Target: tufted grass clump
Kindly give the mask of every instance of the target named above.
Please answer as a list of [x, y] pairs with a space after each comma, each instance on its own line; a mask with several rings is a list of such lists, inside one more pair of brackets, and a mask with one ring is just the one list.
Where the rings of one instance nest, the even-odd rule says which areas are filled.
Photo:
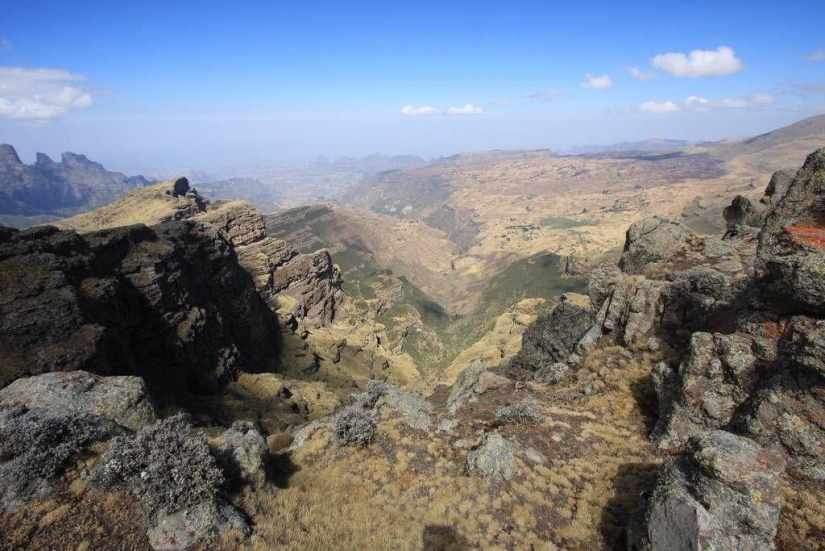
[[525, 403], [519, 403], [512, 405], [504, 406], [498, 409], [495, 414], [495, 422], [500, 425], [513, 423], [520, 424], [524, 424], [528, 423], [535, 424], [540, 424], [545, 420], [545, 416], [537, 411], [533, 406]]

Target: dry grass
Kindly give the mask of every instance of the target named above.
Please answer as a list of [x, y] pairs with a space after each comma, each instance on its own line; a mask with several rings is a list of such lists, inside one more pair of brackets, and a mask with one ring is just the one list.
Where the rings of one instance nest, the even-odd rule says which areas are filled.
[[[531, 383], [518, 390], [498, 388], [458, 412], [460, 424], [450, 431], [433, 434], [413, 430], [391, 414], [384, 414], [374, 443], [365, 449], [340, 449], [331, 444], [329, 428], [318, 429], [293, 455], [280, 457], [278, 488], [245, 497], [244, 509], [255, 512], [256, 533], [246, 545], [250, 549], [442, 549], [475, 547], [487, 549], [609, 549], [620, 541], [629, 515], [637, 508], [640, 491], [652, 488], [660, 463], [647, 438], [648, 396], [637, 388], [649, 375], [649, 363], [635, 362], [617, 347], [595, 354], [594, 362], [612, 366], [603, 379], [603, 390], [585, 398], [581, 391], [582, 381], [602, 378], [589, 366], [566, 386], [554, 389]], [[542, 461], [519, 456], [515, 479], [492, 486], [463, 472], [468, 448], [479, 440], [479, 430], [492, 430], [497, 408], [526, 399], [530, 399], [548, 419], [539, 425], [510, 425], [498, 428], [505, 437], [517, 440], [520, 449], [537, 451]], [[453, 445], [458, 439], [468, 443], [460, 449]]]

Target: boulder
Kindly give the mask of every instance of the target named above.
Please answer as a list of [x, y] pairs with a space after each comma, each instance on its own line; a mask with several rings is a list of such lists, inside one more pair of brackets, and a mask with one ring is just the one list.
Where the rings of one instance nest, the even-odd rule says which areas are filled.
[[539, 316], [537, 320], [530, 324], [522, 336], [522, 348], [509, 362], [507, 370], [523, 370], [534, 372], [542, 368], [559, 362], [564, 363], [570, 361], [578, 343], [585, 335], [593, 324], [589, 300], [579, 294], [575, 300], [564, 296], [559, 304], [548, 314]]
[[138, 377], [124, 376], [102, 377], [83, 371], [57, 372], [19, 379], [0, 391], [0, 406], [21, 405], [28, 409], [37, 409], [41, 414], [56, 417], [68, 414], [105, 420], [114, 422], [133, 431], [152, 424], [156, 421], [156, 412], [142, 379]]
[[477, 395], [482, 394], [490, 390], [511, 384], [511, 380], [494, 374], [488, 371], [484, 365], [479, 363], [473, 363], [459, 374], [454, 383], [447, 401], [447, 408], [450, 413], [454, 413], [470, 401], [474, 400]]
[[487, 433], [483, 437], [480, 445], [469, 452], [466, 464], [467, 474], [476, 474], [482, 477], [489, 483], [495, 483], [504, 480], [510, 480], [513, 476], [516, 469], [515, 454], [516, 450], [515, 445], [501, 436], [497, 433]]
[[628, 530], [628, 548], [640, 551], [678, 551], [728, 549], [772, 550], [782, 504], [781, 476], [786, 464], [778, 453], [761, 447], [751, 440], [723, 431], [711, 431], [689, 440], [684, 456], [669, 460], [663, 468], [650, 501], [641, 528]]
[[168, 551], [184, 550], [205, 539], [218, 539], [221, 534], [232, 531], [248, 536], [251, 532], [251, 528], [239, 511], [229, 504], [218, 499], [203, 502], [199, 504], [171, 514], [160, 514], [152, 522], [147, 534], [152, 549]]
[[623, 254], [618, 266], [627, 274], [638, 275], [644, 274], [653, 264], [667, 260], [674, 256], [682, 250], [689, 238], [695, 234], [685, 225], [661, 216], [653, 216], [632, 224], [627, 231]]
[[231, 427], [223, 433], [223, 443], [219, 449], [219, 455], [225, 463], [229, 476], [236, 484], [247, 485], [258, 488], [264, 485], [267, 479], [268, 446], [266, 440], [259, 430], [249, 421], [236, 421]]
[[759, 201], [770, 208], [776, 207], [784, 197], [797, 171], [791, 170], [781, 170], [774, 173], [766, 189], [763, 198]]
[[765, 204], [753, 200], [744, 196], [739, 195], [735, 197], [732, 203], [724, 209], [723, 216], [726, 222], [728, 236], [734, 236], [742, 234], [746, 234], [754, 229], [761, 229], [766, 217], [767, 212], [767, 208]]

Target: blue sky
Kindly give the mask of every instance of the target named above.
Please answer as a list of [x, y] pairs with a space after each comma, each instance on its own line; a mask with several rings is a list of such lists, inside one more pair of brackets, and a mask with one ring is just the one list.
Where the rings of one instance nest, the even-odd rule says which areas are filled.
[[5, 6], [0, 28], [0, 141], [12, 143], [29, 160], [37, 150], [53, 154], [72, 149], [117, 167], [150, 169], [177, 165], [188, 168], [260, 160], [301, 160], [320, 155], [364, 155], [375, 151], [433, 156], [486, 148], [554, 148], [656, 137], [710, 139], [759, 133], [825, 111], [825, 34], [807, 18], [822, 11], [818, 1], [800, 2], [611, 2], [558, 6], [551, 2], [334, 3], [260, 2], [145, 2], [120, 5], [116, 2], [13, 2]]

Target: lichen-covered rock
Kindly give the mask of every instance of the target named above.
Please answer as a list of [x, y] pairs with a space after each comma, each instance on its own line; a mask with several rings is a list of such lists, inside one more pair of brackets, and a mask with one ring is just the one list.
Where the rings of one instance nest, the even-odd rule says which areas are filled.
[[722, 431], [711, 431], [691, 439], [683, 457], [669, 460], [660, 473], [656, 488], [648, 503], [646, 515], [640, 529], [635, 528], [628, 531], [628, 548], [640, 551], [676, 551], [729, 549], [772, 550], [782, 503], [781, 475], [786, 464], [779, 454], [761, 447], [751, 440]]
[[481, 443], [478, 447], [470, 451], [467, 458], [466, 469], [469, 474], [476, 474], [483, 477], [489, 484], [511, 479], [515, 473], [516, 467], [515, 456], [516, 446], [497, 433], [488, 433], [483, 436]]
[[665, 367], [658, 366], [654, 371], [654, 384], [662, 409], [653, 437], [661, 448], [670, 449], [680, 446], [691, 437], [706, 430], [725, 427], [733, 418], [736, 411], [755, 391], [760, 380], [759, 376], [760, 360], [754, 353], [754, 338], [742, 335], [727, 335], [696, 332], [691, 337], [689, 354], [676, 373], [668, 373]]
[[218, 539], [221, 534], [233, 531], [243, 535], [251, 534], [251, 528], [239, 511], [229, 504], [219, 499], [205, 501], [183, 510], [174, 513], [158, 515], [152, 522], [147, 534], [151, 546], [158, 551], [171, 551], [184, 550], [201, 541], [209, 538]]
[[654, 264], [668, 259], [680, 251], [685, 245], [688, 238], [694, 234], [692, 230], [680, 223], [661, 216], [653, 216], [632, 224], [627, 231], [623, 254], [618, 266], [627, 274], [641, 275]]
[[727, 231], [726, 235], [733, 236], [741, 234], [746, 234], [754, 229], [761, 229], [766, 217], [767, 211], [766, 205], [740, 195], [735, 197], [731, 204], [723, 210], [723, 214], [727, 227]]
[[821, 149], [808, 156], [804, 165], [797, 173], [784, 196], [767, 219], [760, 236], [757, 254], [758, 262], [763, 274], [759, 282], [764, 303], [777, 311], [821, 315], [825, 314], [825, 149]]
[[797, 171], [791, 170], [781, 170], [774, 173], [766, 189], [763, 198], [759, 201], [770, 208], [777, 206], [784, 197]]
[[83, 371], [50, 373], [19, 379], [0, 391], [0, 406], [21, 405], [29, 409], [38, 409], [42, 414], [56, 417], [68, 414], [111, 421], [134, 431], [154, 423], [156, 419], [156, 412], [142, 379], [138, 377], [120, 376], [102, 377]]

